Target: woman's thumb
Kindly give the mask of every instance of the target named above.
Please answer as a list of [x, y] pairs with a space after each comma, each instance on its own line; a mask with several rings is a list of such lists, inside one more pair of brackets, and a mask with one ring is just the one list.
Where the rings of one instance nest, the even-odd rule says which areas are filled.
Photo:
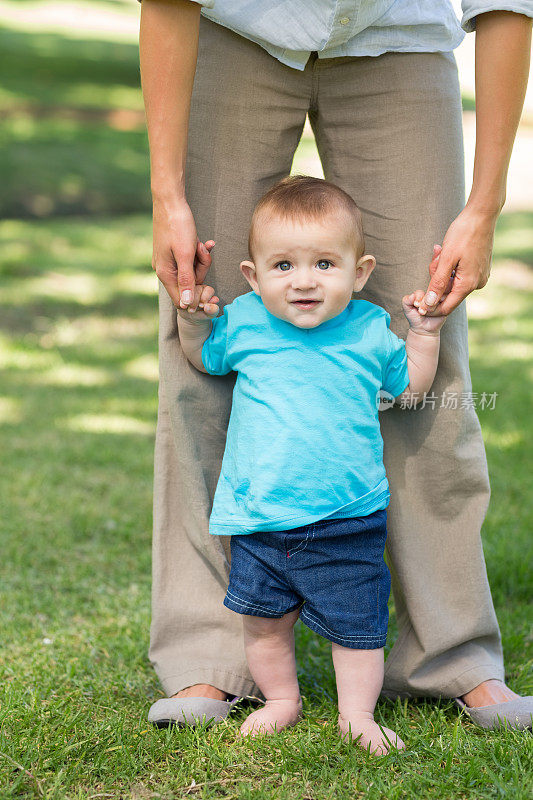
[[192, 302], [194, 297], [194, 290], [196, 283], [193, 267], [192, 258], [188, 258], [186, 263], [180, 263], [178, 260], [178, 286], [180, 297], [180, 306], [183, 307]]

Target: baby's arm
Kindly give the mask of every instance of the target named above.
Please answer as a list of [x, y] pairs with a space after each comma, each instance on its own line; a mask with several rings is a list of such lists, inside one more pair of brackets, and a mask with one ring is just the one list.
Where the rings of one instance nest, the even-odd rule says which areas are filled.
[[429, 391], [433, 383], [437, 369], [440, 345], [440, 329], [446, 320], [446, 316], [438, 315], [432, 316], [428, 314], [422, 315], [418, 312], [418, 307], [424, 295], [423, 290], [418, 290], [409, 295], [405, 296], [402, 300], [403, 309], [410, 326], [406, 339], [406, 348], [408, 367], [409, 383], [405, 390], [397, 397], [396, 401], [406, 400], [411, 401], [421, 400], [424, 394]]
[[180, 344], [188, 360], [200, 371], [207, 373], [202, 361], [201, 354], [203, 345], [210, 335], [212, 327], [211, 319], [217, 317], [219, 312], [218, 299], [215, 295], [212, 287], [205, 285], [196, 285], [195, 290], [195, 295], [187, 309], [177, 307], [178, 328]]

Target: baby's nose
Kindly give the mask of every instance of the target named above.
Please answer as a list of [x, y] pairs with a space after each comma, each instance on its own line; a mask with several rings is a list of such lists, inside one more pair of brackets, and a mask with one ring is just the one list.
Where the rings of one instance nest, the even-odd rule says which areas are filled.
[[316, 274], [313, 272], [304, 271], [295, 271], [293, 275], [292, 284], [293, 288], [302, 289], [310, 289], [316, 287]]

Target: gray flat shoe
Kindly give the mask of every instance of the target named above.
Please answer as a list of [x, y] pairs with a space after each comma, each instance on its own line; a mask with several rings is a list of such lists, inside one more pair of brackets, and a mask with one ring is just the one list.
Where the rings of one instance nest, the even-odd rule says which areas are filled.
[[163, 698], [156, 701], [150, 708], [148, 714], [148, 721], [152, 723], [159, 728], [167, 728], [173, 725], [180, 727], [190, 726], [194, 727], [199, 723], [215, 724], [225, 719], [233, 708], [243, 697], [230, 695], [230, 699], [225, 701], [210, 698], [200, 697], [174, 698]]
[[480, 707], [469, 707], [459, 698], [454, 698], [455, 703], [464, 711], [473, 722], [485, 729], [495, 729], [507, 727], [523, 730], [532, 728], [533, 718], [533, 696], [525, 696], [503, 703]]

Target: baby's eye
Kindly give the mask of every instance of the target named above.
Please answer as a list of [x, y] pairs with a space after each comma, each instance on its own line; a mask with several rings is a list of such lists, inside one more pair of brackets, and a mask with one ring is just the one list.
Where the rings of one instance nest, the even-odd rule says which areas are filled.
[[317, 267], [318, 265], [320, 269], [321, 267], [321, 265], [326, 265], [326, 269], [327, 267], [328, 266], [332, 266], [332, 262], [328, 261], [330, 260], [322, 259], [324, 260], [319, 260], [317, 263]]
[[276, 267], [280, 268], [281, 271], [289, 271], [283, 267], [287, 266], [290, 270], [291, 265], [290, 262], [286, 261], [282, 261], [284, 262], [278, 262], [278, 264], [276, 264]]

